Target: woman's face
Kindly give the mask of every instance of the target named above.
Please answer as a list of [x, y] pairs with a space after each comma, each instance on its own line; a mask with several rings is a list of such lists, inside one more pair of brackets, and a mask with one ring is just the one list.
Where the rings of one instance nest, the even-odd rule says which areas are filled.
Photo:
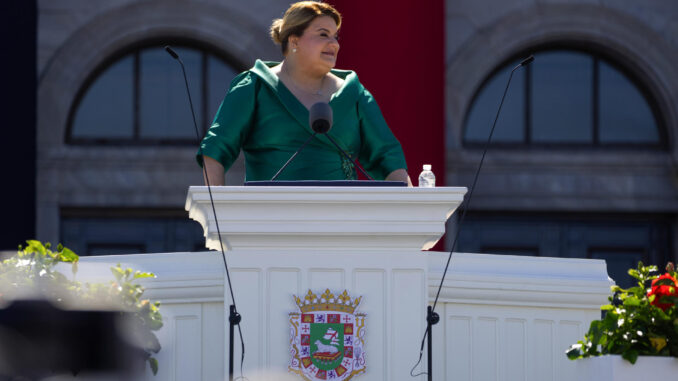
[[340, 47], [337, 38], [337, 27], [335, 22], [330, 16], [321, 16], [314, 19], [305, 30], [301, 36], [290, 36], [290, 47], [298, 49], [295, 53], [289, 52], [291, 54], [303, 64], [328, 70], [335, 66], [338, 52]]

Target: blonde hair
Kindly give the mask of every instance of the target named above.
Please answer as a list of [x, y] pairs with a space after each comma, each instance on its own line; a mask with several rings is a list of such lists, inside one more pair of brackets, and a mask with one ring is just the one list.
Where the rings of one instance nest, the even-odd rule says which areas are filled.
[[310, 23], [316, 18], [320, 16], [329, 16], [335, 21], [338, 30], [341, 25], [341, 16], [339, 12], [329, 4], [323, 3], [316, 1], [301, 1], [291, 5], [284, 14], [283, 18], [274, 20], [270, 29], [270, 34], [274, 43], [281, 45], [283, 54], [287, 54], [288, 42], [290, 36], [301, 36]]

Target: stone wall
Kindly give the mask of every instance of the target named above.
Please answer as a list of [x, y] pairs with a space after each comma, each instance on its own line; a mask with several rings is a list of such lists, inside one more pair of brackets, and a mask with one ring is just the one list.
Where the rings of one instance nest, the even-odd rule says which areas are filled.
[[[473, 210], [508, 211], [631, 213], [671, 213], [678, 211], [676, 132], [678, 125], [678, 16], [678, 3], [672, 0], [625, 0], [603, 1], [581, 0], [446, 0], [446, 87], [447, 185], [470, 185], [482, 150], [463, 147], [461, 141], [463, 125], [473, 97], [492, 70], [523, 51], [554, 42], [580, 43], [605, 53], [636, 74], [656, 98], [668, 130], [670, 151], [578, 149], [549, 150], [536, 148], [527, 150], [493, 149], [488, 155], [473, 203]], [[188, 186], [203, 182], [193, 160], [194, 149], [173, 147], [93, 147], [64, 145], [64, 138], [69, 110], [92, 71], [121, 49], [137, 42], [163, 36], [179, 36], [205, 42], [248, 66], [256, 58], [280, 59], [278, 49], [267, 38], [271, 19], [279, 17], [290, 1], [272, 0], [43, 0], [39, 2], [38, 58], [37, 195], [37, 236], [44, 240], [58, 241], [60, 207], [182, 207]], [[240, 183], [244, 173], [240, 162], [227, 177], [230, 184]]]
[[[37, 236], [45, 240], [59, 241], [60, 207], [182, 208], [188, 186], [202, 184], [202, 176], [193, 158], [196, 147], [72, 146], [64, 144], [68, 114], [79, 92], [92, 72], [117, 52], [132, 44], [151, 39], [170, 36], [202, 41], [248, 65], [258, 58], [279, 59], [278, 49], [269, 41], [268, 30], [272, 19], [279, 17], [288, 4], [284, 1], [197, 1], [165, 0], [161, 1], [105, 0], [47, 0], [39, 2], [38, 64], [39, 69], [37, 147]], [[235, 165], [228, 179], [229, 183], [242, 183], [243, 167], [241, 162]]]

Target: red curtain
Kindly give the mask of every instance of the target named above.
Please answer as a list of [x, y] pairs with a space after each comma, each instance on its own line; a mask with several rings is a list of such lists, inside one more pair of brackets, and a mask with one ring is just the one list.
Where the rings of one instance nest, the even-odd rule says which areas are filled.
[[340, 49], [337, 68], [355, 70], [363, 84], [375, 97], [391, 129], [402, 144], [408, 164], [408, 171], [416, 187], [423, 164], [432, 164], [438, 186], [445, 185], [444, 154], [445, 150], [444, 93], [444, 0], [405, 0], [397, 1], [375, 0], [366, 1], [346, 0], [329, 0], [344, 17], [340, 33]]

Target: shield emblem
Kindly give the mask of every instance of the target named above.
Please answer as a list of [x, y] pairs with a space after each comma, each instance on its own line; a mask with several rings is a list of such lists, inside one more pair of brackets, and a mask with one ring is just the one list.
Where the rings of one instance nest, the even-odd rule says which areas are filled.
[[290, 363], [289, 370], [300, 375], [306, 380], [332, 380], [345, 381], [365, 371], [365, 354], [363, 350], [365, 329], [365, 314], [355, 312], [362, 298], [351, 300], [346, 291], [336, 297], [328, 290], [319, 297], [314, 294], [310, 290], [303, 301], [295, 296], [299, 311], [290, 314], [291, 332], [291, 350], [292, 358]]
[[312, 323], [310, 327], [310, 350], [312, 363], [318, 368], [322, 370], [332, 370], [337, 368], [341, 363], [343, 359], [344, 347], [344, 325], [335, 323]]

